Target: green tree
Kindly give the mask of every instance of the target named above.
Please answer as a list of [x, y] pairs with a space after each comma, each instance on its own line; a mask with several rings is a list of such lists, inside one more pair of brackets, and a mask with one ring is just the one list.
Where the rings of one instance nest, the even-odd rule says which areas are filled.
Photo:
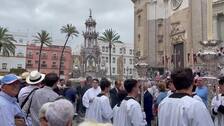
[[104, 42], [108, 42], [109, 44], [109, 63], [110, 75], [110, 79], [112, 74], [111, 71], [111, 52], [112, 44], [115, 43], [122, 43], [122, 41], [120, 41], [120, 34], [119, 36], [117, 32], [112, 29], [107, 29], [101, 34], [103, 35], [99, 37], [99, 41], [100, 40]]
[[50, 35], [47, 31], [43, 30], [40, 31], [42, 32], [37, 33], [34, 37], [34, 39], [35, 37], [34, 42], [39, 43], [40, 43], [39, 57], [38, 70], [39, 71], [40, 71], [41, 57], [41, 55], [42, 49], [44, 45], [48, 46], [51, 45], [52, 39], [50, 36]]
[[15, 49], [16, 47], [13, 42], [16, 42], [15, 39], [14, 39], [12, 34], [8, 33], [9, 32], [7, 28], [0, 27], [0, 52], [2, 52], [2, 55], [5, 56], [10, 56], [8, 55], [13, 54], [14, 56], [15, 52]]
[[62, 49], [62, 50], [60, 58], [59, 71], [59, 77], [60, 77], [62, 64], [63, 56], [65, 48], [70, 37], [73, 38], [74, 36], [77, 37], [79, 33], [75, 26], [72, 25], [72, 24], [68, 24], [64, 26], [61, 26], [63, 27], [59, 30], [61, 30], [61, 33], [65, 33], [66, 35], [65, 39], [66, 38], [63, 48]]
[[10, 71], [10, 73], [13, 73], [19, 76], [20, 75], [24, 72], [26, 72], [26, 69], [20, 68], [11, 68]]

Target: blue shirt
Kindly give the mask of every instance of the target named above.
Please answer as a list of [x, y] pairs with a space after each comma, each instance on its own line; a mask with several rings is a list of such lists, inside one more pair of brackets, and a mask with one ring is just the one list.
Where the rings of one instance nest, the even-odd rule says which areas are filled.
[[159, 105], [162, 100], [167, 96], [167, 92], [160, 92], [156, 100], [156, 104]]
[[17, 99], [14, 97], [12, 97], [5, 93], [1, 91], [0, 94], [0, 125], [3, 126], [15, 126], [15, 117], [23, 117], [25, 120], [25, 115], [22, 111], [18, 103], [17, 104]]
[[200, 97], [201, 97], [202, 100], [205, 105], [207, 106], [208, 92], [208, 88], [205, 86], [201, 86], [203, 87], [197, 87], [196, 90], [196, 94]]
[[72, 88], [66, 88], [64, 92], [64, 97], [73, 103], [75, 102], [76, 98], [76, 93], [74, 89]]

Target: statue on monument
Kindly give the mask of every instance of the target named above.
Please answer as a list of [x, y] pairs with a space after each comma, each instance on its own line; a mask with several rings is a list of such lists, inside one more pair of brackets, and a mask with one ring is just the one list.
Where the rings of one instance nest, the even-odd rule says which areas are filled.
[[89, 58], [87, 63], [87, 67], [88, 71], [95, 71], [96, 66], [95, 68], [96, 64], [94, 58], [92, 57], [93, 58]]

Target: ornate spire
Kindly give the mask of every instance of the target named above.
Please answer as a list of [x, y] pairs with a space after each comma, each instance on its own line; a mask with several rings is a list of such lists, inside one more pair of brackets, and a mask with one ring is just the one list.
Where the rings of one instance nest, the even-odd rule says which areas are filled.
[[92, 17], [92, 11], [90, 7], [89, 12], [90, 10], [90, 16], [88, 17]]
[[92, 17], [92, 11], [93, 10], [89, 9], [90, 14], [88, 19], [87, 19], [85, 23], [87, 27], [91, 27], [94, 26], [95, 28], [96, 22]]

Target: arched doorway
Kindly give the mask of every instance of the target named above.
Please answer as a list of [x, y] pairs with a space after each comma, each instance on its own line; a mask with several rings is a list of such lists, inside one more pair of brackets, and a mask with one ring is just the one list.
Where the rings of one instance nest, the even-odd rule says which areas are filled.
[[181, 68], [185, 67], [184, 66], [184, 44], [182, 43], [176, 43], [178, 44], [174, 44], [173, 47], [174, 62], [174, 69]]

